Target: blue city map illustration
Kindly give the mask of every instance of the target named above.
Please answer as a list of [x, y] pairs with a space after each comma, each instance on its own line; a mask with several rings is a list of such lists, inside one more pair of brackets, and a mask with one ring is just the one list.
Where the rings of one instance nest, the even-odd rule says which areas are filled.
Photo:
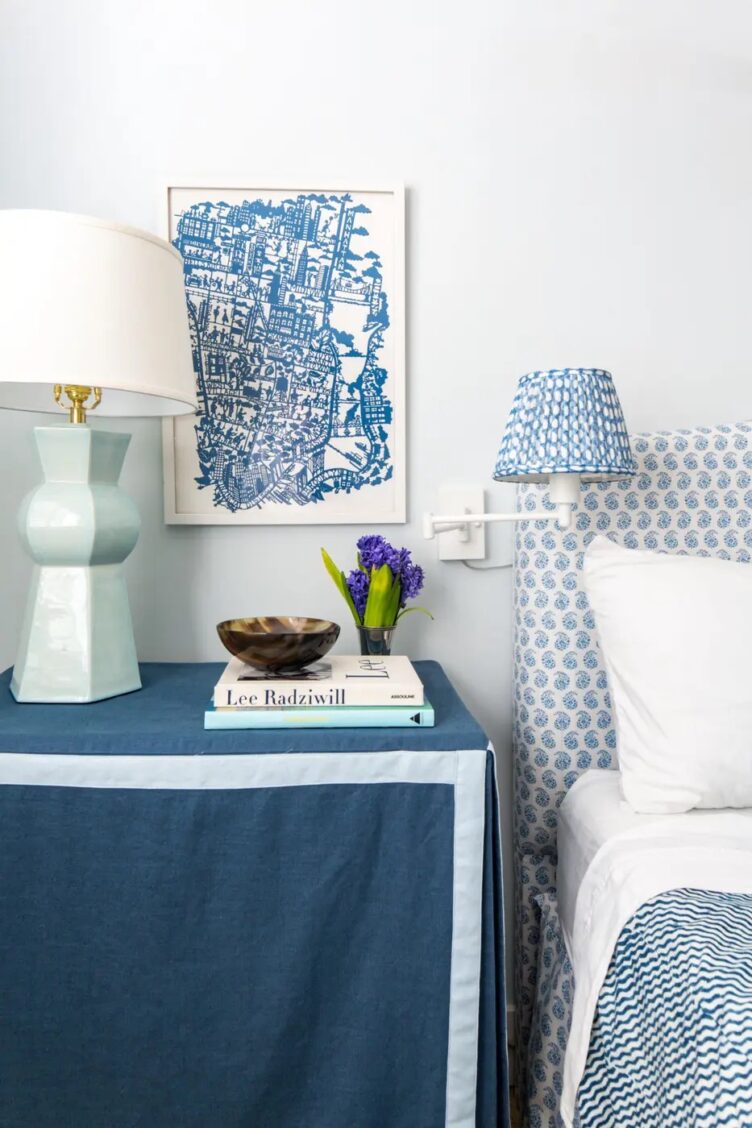
[[389, 372], [379, 363], [390, 318], [381, 258], [369, 239], [367, 206], [349, 194], [304, 193], [276, 203], [256, 197], [234, 204], [211, 200], [193, 204], [179, 215], [174, 244], [182, 255], [199, 406], [195, 430], [199, 465], [198, 487], [213, 490], [213, 504], [233, 512], [275, 502], [299, 507], [319, 502], [334, 493], [349, 492], [388, 481], [394, 473], [389, 438], [394, 406], [385, 391]]

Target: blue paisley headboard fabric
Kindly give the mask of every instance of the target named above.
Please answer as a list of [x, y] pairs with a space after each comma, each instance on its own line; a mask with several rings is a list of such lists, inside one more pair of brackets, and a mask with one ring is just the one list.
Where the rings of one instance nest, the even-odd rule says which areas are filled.
[[[539, 916], [536, 898], [555, 891], [557, 855], [557, 813], [561, 800], [579, 774], [591, 767], [616, 767], [616, 742], [605, 673], [581, 577], [583, 550], [597, 532], [626, 546], [675, 553], [719, 556], [747, 562], [752, 558], [752, 423], [693, 430], [639, 435], [631, 439], [638, 472], [631, 481], [585, 485], [571, 530], [562, 531], [552, 522], [521, 522], [517, 528], [515, 559], [515, 704], [514, 737], [515, 953], [516, 1046], [523, 1072], [537, 975]], [[518, 511], [532, 510], [551, 505], [541, 487], [525, 485], [518, 489]]]

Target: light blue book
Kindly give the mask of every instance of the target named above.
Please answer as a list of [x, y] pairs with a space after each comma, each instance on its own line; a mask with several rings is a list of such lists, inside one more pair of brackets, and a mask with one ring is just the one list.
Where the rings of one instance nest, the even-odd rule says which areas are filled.
[[394, 728], [435, 727], [434, 708], [427, 701], [420, 706], [345, 706], [320, 708], [309, 706], [299, 708], [291, 707], [269, 708], [217, 708], [211, 703], [204, 713], [204, 729], [231, 730], [285, 728]]

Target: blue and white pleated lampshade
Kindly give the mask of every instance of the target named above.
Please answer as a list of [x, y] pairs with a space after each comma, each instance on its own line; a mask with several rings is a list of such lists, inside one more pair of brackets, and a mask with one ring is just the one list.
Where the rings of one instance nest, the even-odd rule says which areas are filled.
[[493, 477], [499, 481], [544, 482], [551, 474], [579, 474], [584, 481], [620, 480], [633, 476], [636, 469], [631, 450], [622, 409], [610, 373], [597, 369], [568, 368], [533, 372], [521, 377], [502, 440]]

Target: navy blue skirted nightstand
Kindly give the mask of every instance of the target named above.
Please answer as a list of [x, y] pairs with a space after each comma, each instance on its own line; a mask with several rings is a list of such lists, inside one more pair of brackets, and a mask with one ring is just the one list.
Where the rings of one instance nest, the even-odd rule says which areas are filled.
[[203, 713], [221, 664], [144, 664], [142, 692], [86, 706], [16, 705], [4, 674], [0, 690], [0, 1122], [4, 1128], [470, 1128], [505, 1128], [508, 1116], [501, 863], [494, 764], [487, 740], [436, 663], [417, 663], [438, 718], [435, 729], [204, 732]]

